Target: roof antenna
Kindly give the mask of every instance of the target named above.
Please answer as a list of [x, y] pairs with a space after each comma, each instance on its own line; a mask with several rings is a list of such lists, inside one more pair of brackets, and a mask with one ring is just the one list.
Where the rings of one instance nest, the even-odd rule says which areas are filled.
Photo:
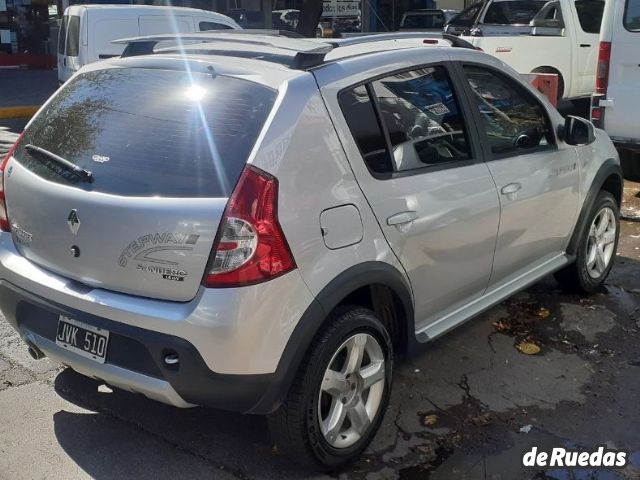
[[207, 65], [207, 70], [209, 70], [210, 75], [211, 73], [211, 78], [214, 79], [216, 78], [216, 74], [214, 69], [213, 66], [209, 65], [208, 67]]

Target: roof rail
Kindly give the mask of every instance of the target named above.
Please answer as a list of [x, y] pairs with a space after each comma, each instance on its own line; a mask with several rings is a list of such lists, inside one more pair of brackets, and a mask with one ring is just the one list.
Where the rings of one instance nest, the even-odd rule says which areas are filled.
[[246, 45], [260, 45], [295, 52], [290, 67], [294, 69], [308, 69], [322, 65], [325, 61], [325, 56], [335, 48], [374, 42], [409, 39], [432, 39], [449, 41], [453, 47], [476, 49], [472, 44], [455, 36], [446, 34], [423, 32], [402, 32], [365, 35], [340, 39], [311, 39], [301, 38], [297, 33], [278, 30], [226, 30], [224, 31], [210, 31], [182, 34], [163, 34], [115, 40], [111, 43], [122, 44], [128, 44], [120, 57], [128, 57], [152, 54], [157, 44], [166, 41], [177, 43], [179, 47], [185, 42], [192, 42], [188, 45], [200, 43], [225, 42]]
[[392, 32], [390, 33], [379, 33], [363, 34], [359, 36], [350, 36], [346, 38], [327, 40], [327, 43], [331, 44], [334, 48], [345, 46], [355, 45], [372, 42], [395, 40], [412, 39], [426, 38], [427, 39], [441, 39], [450, 42], [453, 47], [475, 49], [471, 43], [456, 36], [450, 34], [434, 32]]
[[304, 69], [321, 64], [326, 54], [334, 48], [328, 43], [313, 41], [305, 38], [294, 32], [275, 30], [226, 30], [214, 32], [209, 31], [185, 34], [162, 34], [114, 40], [112, 43], [121, 44], [127, 44], [121, 56], [122, 58], [127, 57], [145, 55], [154, 53], [154, 49], [157, 44], [166, 41], [172, 41], [181, 45], [185, 42], [201, 43], [220, 42], [226, 42], [238, 44], [267, 46], [281, 49], [296, 52], [291, 67], [297, 69]]

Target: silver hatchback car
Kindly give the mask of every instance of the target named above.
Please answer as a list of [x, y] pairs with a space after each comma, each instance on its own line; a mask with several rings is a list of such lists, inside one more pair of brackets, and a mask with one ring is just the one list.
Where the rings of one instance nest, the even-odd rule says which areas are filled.
[[267, 415], [277, 444], [300, 461], [326, 468], [339, 467], [357, 458], [376, 434], [389, 400], [394, 357], [433, 339], [550, 273], [563, 285], [588, 294], [606, 279], [615, 257], [622, 178], [617, 154], [607, 135], [579, 117], [564, 118], [507, 65], [454, 37], [423, 34], [385, 35], [337, 40], [309, 40], [239, 32], [131, 38], [122, 57], [84, 67], [40, 109], [0, 167], [0, 307], [36, 358], [46, 356], [105, 383], [179, 407], [198, 405]]

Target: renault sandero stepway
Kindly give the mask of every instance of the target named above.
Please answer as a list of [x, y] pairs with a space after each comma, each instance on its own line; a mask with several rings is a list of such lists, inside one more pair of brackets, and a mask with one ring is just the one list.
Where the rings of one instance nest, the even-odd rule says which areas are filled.
[[457, 38], [439, 34], [393, 34], [336, 40], [287, 38], [276, 34], [209, 33], [129, 39], [122, 57], [84, 67], [40, 109], [0, 166], [0, 307], [35, 357], [48, 357], [107, 384], [182, 408], [197, 405], [267, 415], [277, 445], [298, 460], [331, 470], [356, 459], [375, 436], [389, 402], [394, 359], [439, 336], [552, 272], [564, 287], [588, 294], [604, 283], [616, 256], [622, 183], [618, 156], [608, 136], [583, 118], [563, 117], [510, 67]]

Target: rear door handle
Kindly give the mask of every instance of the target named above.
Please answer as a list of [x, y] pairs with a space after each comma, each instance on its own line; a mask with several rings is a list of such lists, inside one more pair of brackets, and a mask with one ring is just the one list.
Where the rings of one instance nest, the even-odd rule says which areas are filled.
[[419, 217], [416, 211], [406, 211], [404, 212], [400, 212], [393, 215], [387, 218], [387, 225], [392, 226], [407, 224], [412, 222]]
[[580, 44], [580, 47], [584, 48], [588, 48], [591, 47], [591, 44]]
[[523, 186], [519, 183], [515, 182], [516, 183], [511, 183], [506, 185], [502, 187], [501, 192], [504, 195], [512, 194], [518, 192], [522, 187]]

